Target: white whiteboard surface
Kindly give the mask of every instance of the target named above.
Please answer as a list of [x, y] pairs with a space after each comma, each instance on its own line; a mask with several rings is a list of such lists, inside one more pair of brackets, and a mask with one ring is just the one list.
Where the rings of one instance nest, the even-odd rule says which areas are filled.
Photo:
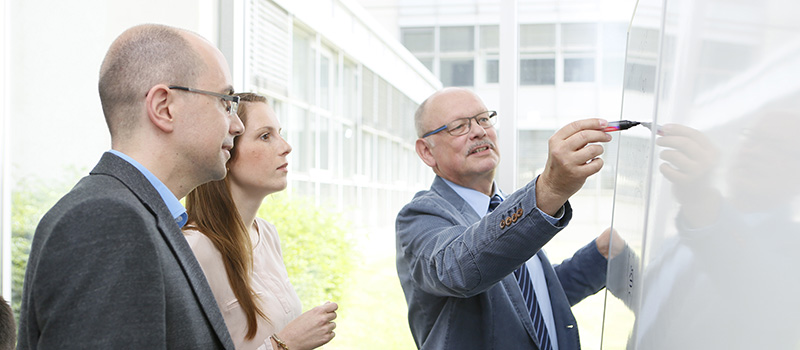
[[800, 3], [796, 0], [639, 0], [629, 31], [625, 73], [622, 118], [661, 125], [660, 133], [640, 126], [620, 133], [614, 142], [619, 142], [619, 149], [612, 226], [627, 241], [628, 250], [610, 261], [602, 349], [800, 349], [800, 169]]

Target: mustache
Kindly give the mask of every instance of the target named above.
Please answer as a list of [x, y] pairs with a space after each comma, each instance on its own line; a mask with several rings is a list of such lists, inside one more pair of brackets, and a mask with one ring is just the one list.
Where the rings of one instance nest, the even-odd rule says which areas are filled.
[[492, 141], [488, 140], [482, 140], [476, 142], [469, 147], [467, 151], [467, 155], [471, 154], [476, 148], [487, 146], [491, 149], [496, 149], [495, 145]]

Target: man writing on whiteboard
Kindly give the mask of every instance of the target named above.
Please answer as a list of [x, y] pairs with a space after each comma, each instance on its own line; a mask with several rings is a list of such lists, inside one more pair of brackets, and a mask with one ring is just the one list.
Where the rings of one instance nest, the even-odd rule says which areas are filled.
[[467, 89], [448, 88], [435, 93], [422, 103], [415, 115], [417, 154], [437, 175], [429, 191], [421, 191], [399, 213], [396, 221], [397, 269], [409, 308], [409, 324], [417, 346], [422, 349], [539, 349], [570, 350], [580, 348], [577, 325], [569, 307], [605, 287], [610, 231], [605, 232], [561, 264], [553, 267], [540, 249], [568, 223], [572, 215], [568, 198], [580, 189], [587, 177], [602, 169], [602, 146], [590, 143], [610, 141], [611, 137], [602, 130], [608, 125], [604, 119], [587, 119], [574, 122], [557, 131], [549, 142], [549, 156], [544, 172], [521, 189], [509, 195], [502, 193], [493, 180], [500, 158], [494, 123], [496, 113], [487, 109], [479, 97]]

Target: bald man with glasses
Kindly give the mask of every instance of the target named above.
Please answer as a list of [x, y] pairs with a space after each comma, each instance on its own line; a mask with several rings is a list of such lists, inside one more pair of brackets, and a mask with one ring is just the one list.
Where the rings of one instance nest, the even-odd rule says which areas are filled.
[[163, 25], [141, 25], [126, 30], [111, 45], [100, 68], [99, 91], [104, 114], [111, 136], [111, 150], [103, 154], [98, 164], [42, 218], [35, 232], [25, 277], [17, 349], [234, 349], [228, 330], [202, 270], [181, 231], [188, 217], [179, 200], [199, 184], [224, 178], [234, 138], [243, 132], [244, 127], [236, 112], [238, 97], [233, 96], [232, 81], [227, 62], [220, 51], [197, 34]]
[[494, 181], [495, 172], [500, 160], [494, 123], [498, 114], [488, 109], [477, 95], [467, 89], [447, 88], [435, 93], [421, 104], [415, 115], [415, 125], [419, 138], [416, 142], [416, 151], [423, 162], [432, 168], [436, 176], [430, 189], [419, 193], [398, 214], [396, 223], [397, 269], [409, 308], [409, 326], [419, 349], [511, 349], [574, 350], [580, 347], [577, 325], [570, 308], [584, 298], [597, 292], [605, 286], [610, 232], [605, 232], [558, 266], [552, 266], [541, 248], [571, 221], [572, 212], [568, 198], [581, 188], [587, 177], [598, 172], [602, 166], [602, 147], [593, 143], [610, 141], [611, 137], [603, 131], [608, 122], [599, 118], [576, 121], [557, 131], [549, 142], [549, 156], [544, 173], [511, 195], [503, 193]]

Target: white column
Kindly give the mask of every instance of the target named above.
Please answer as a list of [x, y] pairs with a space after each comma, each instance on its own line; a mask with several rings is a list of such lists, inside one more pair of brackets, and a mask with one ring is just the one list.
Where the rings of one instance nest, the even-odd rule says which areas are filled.
[[8, 83], [6, 77], [9, 53], [7, 48], [10, 19], [7, 11], [8, 1], [3, 0], [0, 4], [0, 15], [2, 19], [0, 27], [0, 107], [0, 153], [0, 292], [6, 300], [11, 300], [11, 284], [12, 280], [11, 271], [11, 210], [10, 205], [11, 201], [10, 158], [9, 150], [10, 146], [10, 115], [6, 95]]
[[249, 82], [245, 81], [246, 75], [245, 32], [246, 21], [245, 18], [245, 7], [246, 5], [244, 0], [219, 0], [219, 18], [218, 47], [225, 57], [230, 66], [235, 92], [249, 91], [251, 88]]
[[517, 98], [519, 75], [518, 71], [519, 63], [517, 0], [502, 0], [499, 30], [500, 37], [499, 48], [499, 82], [500, 94], [498, 110], [498, 135], [502, 159], [496, 177], [497, 183], [506, 193], [510, 193], [517, 189], [516, 179], [517, 171], [517, 113], [518, 105]]

